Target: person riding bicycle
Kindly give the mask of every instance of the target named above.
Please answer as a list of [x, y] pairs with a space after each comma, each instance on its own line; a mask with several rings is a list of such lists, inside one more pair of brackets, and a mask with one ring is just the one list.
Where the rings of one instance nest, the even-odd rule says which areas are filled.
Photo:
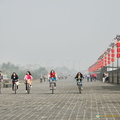
[[31, 73], [29, 72], [31, 71], [27, 71], [27, 72], [24, 78], [26, 86], [26, 91], [27, 89], [27, 83], [30, 84], [31, 88], [32, 86], [32, 80], [33, 78]]
[[[79, 71], [75, 77], [77, 84], [78, 87], [78, 82], [80, 82], [81, 86], [84, 86], [82, 84], [83, 77], [84, 78], [82, 73], [80, 72]], [[84, 88], [81, 87], [81, 88], [82, 89]]]
[[[18, 76], [14, 71], [12, 75], [11, 74], [12, 85], [12, 89], [14, 92], [14, 88], [15, 82], [18, 82], [19, 81], [19, 77]], [[18, 86], [17, 84], [17, 88], [18, 90]]]
[[43, 74], [44, 83], [45, 82], [46, 78], [45, 74], [44, 76]]
[[40, 81], [41, 83], [43, 79], [43, 75], [41, 73], [40, 77]]
[[[48, 78], [49, 82], [51, 81], [50, 80], [54, 81], [55, 89], [56, 87], [57, 75], [57, 74], [54, 70], [50, 70], [52, 71], [48, 74]], [[50, 84], [50, 88], [51, 88], [51, 84]]]

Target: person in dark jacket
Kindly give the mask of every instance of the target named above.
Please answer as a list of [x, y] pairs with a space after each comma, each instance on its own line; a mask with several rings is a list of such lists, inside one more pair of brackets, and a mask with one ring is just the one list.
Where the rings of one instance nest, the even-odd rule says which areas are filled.
[[[14, 86], [15, 82], [18, 82], [19, 81], [19, 77], [18, 76], [14, 71], [12, 75], [11, 74], [12, 86], [12, 90], [14, 90]], [[17, 88], [18, 90], [18, 86], [17, 84]]]
[[[82, 73], [80, 72], [79, 71], [75, 77], [77, 83], [80, 81], [82, 87], [82, 83], [83, 78], [84, 78]], [[82, 89], [84, 88], [80, 88]], [[78, 87], [78, 84], [77, 85]]]

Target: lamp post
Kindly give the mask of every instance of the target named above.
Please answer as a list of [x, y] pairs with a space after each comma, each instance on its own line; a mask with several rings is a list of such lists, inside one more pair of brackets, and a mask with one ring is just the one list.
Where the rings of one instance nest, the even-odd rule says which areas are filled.
[[119, 64], [120, 52], [120, 35], [117, 35], [115, 39], [116, 39], [116, 43], [117, 51], [117, 84], [119, 84]]

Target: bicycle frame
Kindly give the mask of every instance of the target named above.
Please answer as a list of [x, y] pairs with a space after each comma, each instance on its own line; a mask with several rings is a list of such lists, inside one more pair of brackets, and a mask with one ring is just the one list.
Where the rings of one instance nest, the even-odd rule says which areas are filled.
[[26, 83], [27, 87], [27, 93], [30, 94], [30, 84], [28, 83]]
[[40, 78], [40, 83], [42, 83], [42, 78]]
[[81, 86], [82, 86], [81, 82], [77, 82], [78, 87], [79, 91], [80, 95], [81, 93]]
[[51, 78], [50, 81], [50, 85], [52, 89], [50, 90], [52, 90], [52, 94], [54, 94], [54, 89], [55, 91], [54, 85], [55, 87], [55, 83]]
[[15, 95], [17, 90], [17, 85], [15, 81], [14, 84], [14, 89]]

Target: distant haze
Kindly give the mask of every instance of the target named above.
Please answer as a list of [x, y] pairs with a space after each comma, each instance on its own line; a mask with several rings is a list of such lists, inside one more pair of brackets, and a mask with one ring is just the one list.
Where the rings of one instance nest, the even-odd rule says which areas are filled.
[[115, 36], [120, 33], [120, 0], [0, 0], [0, 52], [1, 50], [0, 59], [0, 64], [4, 63], [9, 61], [15, 64], [25, 65], [28, 64], [39, 64], [42, 66], [65, 66], [69, 68], [74, 68], [78, 70], [86, 70], [90, 65], [94, 63], [97, 59], [107, 48]]

